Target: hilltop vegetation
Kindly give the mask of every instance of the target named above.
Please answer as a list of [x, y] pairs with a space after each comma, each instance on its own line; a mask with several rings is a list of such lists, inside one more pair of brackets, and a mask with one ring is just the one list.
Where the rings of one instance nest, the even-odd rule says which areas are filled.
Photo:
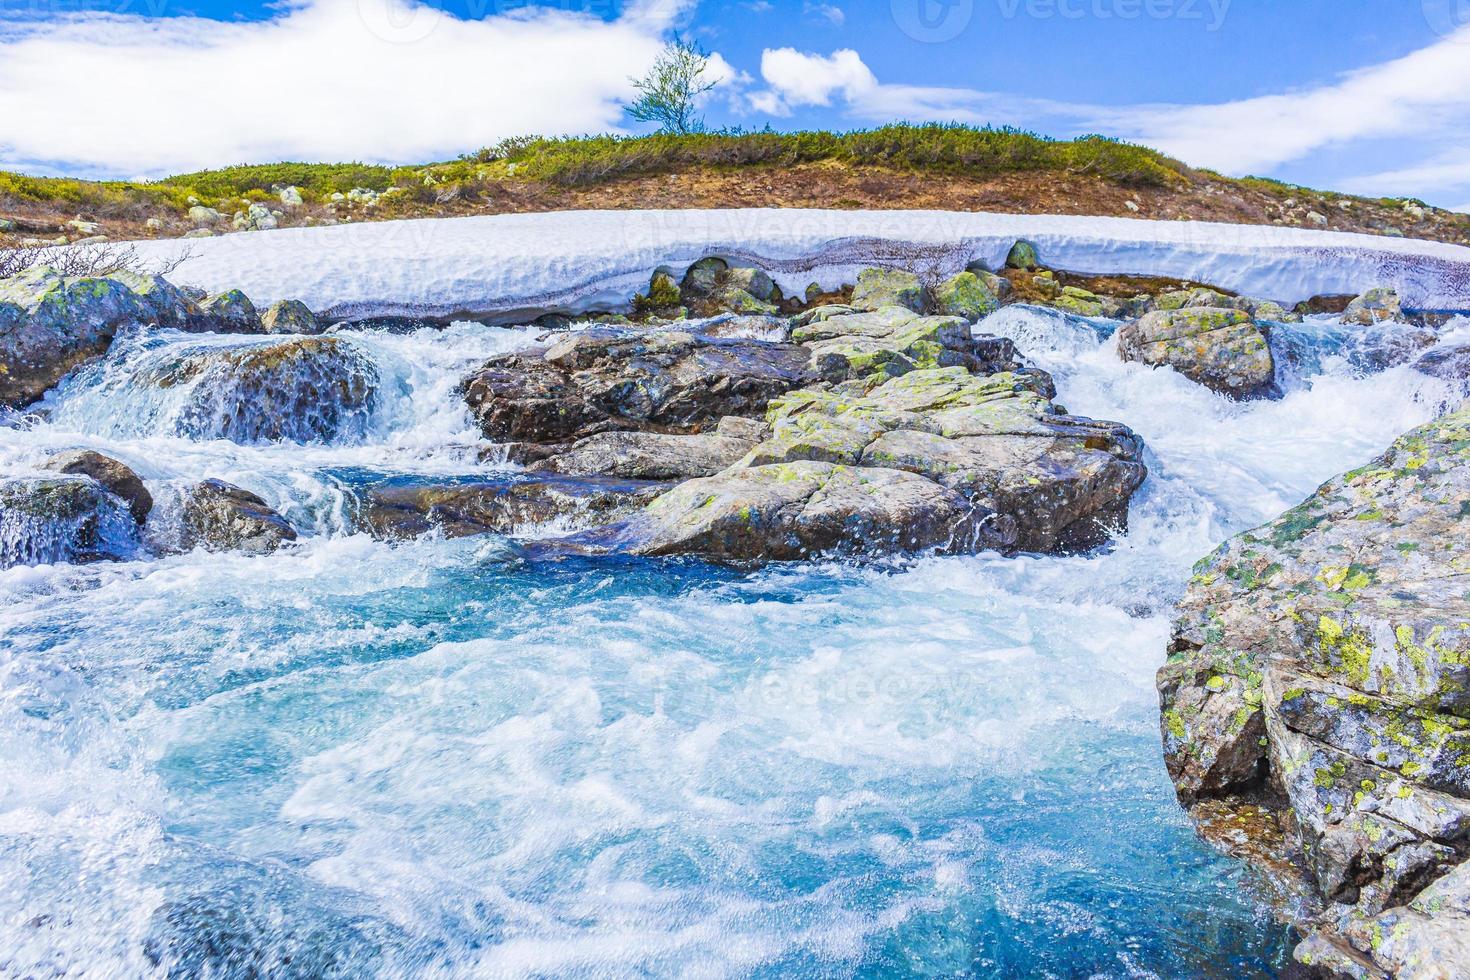
[[17, 244], [105, 236], [114, 239], [228, 232], [245, 223], [253, 203], [265, 226], [577, 208], [712, 207], [940, 208], [1035, 213], [1076, 213], [1279, 224], [1470, 242], [1470, 217], [1425, 206], [1417, 201], [1354, 198], [1255, 178], [1233, 179], [1193, 168], [1151, 149], [1096, 136], [1061, 142], [1014, 130], [941, 125], [896, 125], [855, 132], [734, 132], [632, 137], [526, 138], [509, 140], [452, 161], [400, 167], [359, 164], [274, 163], [188, 173], [150, 182], [42, 178], [0, 172], [0, 244]]

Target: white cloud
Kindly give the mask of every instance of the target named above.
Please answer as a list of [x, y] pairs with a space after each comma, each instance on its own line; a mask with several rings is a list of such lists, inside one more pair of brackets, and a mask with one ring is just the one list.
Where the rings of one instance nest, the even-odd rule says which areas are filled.
[[1213, 105], [1179, 106], [1142, 106], [1116, 110], [1094, 109], [1094, 118], [1110, 132], [1120, 132], [1193, 163], [1236, 173], [1268, 170], [1316, 151], [1362, 139], [1438, 134], [1461, 140], [1470, 128], [1470, 30], [1469, 26], [1437, 43], [1396, 60], [1351, 72], [1328, 84], [1304, 90]]
[[[159, 174], [237, 163], [287, 159], [397, 161], [443, 158], [513, 134], [606, 131], [618, 127], [629, 78], [650, 65], [666, 33], [691, 6], [691, 0], [641, 0], [613, 21], [553, 8], [533, 8], [464, 21], [416, 0], [301, 0], [266, 21], [247, 22], [88, 13], [41, 21], [0, 21], [0, 164], [25, 167], [54, 162], [107, 174]], [[738, 74], [720, 58], [715, 67], [724, 77]]]
[[813, 0], [803, 0], [803, 16], [824, 19], [834, 26], [841, 26], [845, 23], [846, 15], [844, 10], [837, 5]]
[[[937, 121], [1020, 126], [1062, 134], [1100, 132], [1153, 146], [1194, 165], [1211, 167], [1229, 173], [1268, 173], [1314, 153], [1372, 139], [1427, 139], [1454, 146], [1470, 146], [1470, 30], [1469, 26], [1433, 45], [1396, 60], [1349, 73], [1315, 88], [1218, 104], [1105, 106], [1056, 102], [964, 88], [881, 83], [855, 50], [840, 49], [827, 56], [784, 48], [764, 51], [761, 72], [768, 88], [748, 94], [745, 102], [756, 111], [785, 116], [797, 107], [837, 105], [848, 118], [864, 122]], [[1351, 178], [1339, 186], [1364, 193], [1418, 195], [1434, 190], [1470, 190], [1470, 154], [1462, 150], [1422, 164]]]

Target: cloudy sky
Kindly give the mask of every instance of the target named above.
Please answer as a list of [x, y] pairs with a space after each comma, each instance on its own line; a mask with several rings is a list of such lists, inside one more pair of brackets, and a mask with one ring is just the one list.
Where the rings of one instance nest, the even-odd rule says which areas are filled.
[[94, 176], [154, 176], [234, 163], [289, 159], [415, 162], [448, 158], [509, 135], [639, 131], [621, 112], [630, 76], [642, 72], [674, 31], [697, 39], [712, 51], [724, 82], [705, 107], [712, 126], [856, 128], [894, 120], [937, 120], [1019, 126], [1062, 137], [1097, 132], [1152, 144], [1195, 165], [1368, 194], [1413, 196], [1470, 211], [1470, 0], [777, 0], [0, 0], [0, 168]]

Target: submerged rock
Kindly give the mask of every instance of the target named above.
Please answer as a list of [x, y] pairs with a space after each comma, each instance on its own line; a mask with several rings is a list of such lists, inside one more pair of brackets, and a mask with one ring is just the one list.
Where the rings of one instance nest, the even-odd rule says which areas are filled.
[[583, 526], [602, 524], [625, 516], [654, 499], [667, 484], [596, 477], [572, 478], [547, 475], [527, 479], [441, 482], [415, 478], [391, 481], [368, 489], [363, 495], [358, 523], [375, 536], [393, 539], [415, 537], [433, 531], [452, 538], [494, 533], [507, 535], [560, 520]]
[[374, 364], [345, 337], [322, 336], [243, 346], [191, 348], [174, 360], [153, 367], [136, 381], [163, 389], [187, 387], [186, 401], [172, 421], [176, 433], [195, 438], [221, 438], [241, 443], [283, 441], [328, 442], [361, 437], [378, 402], [379, 375]]
[[153, 499], [143, 482], [134, 471], [119, 461], [92, 450], [76, 449], [57, 453], [45, 462], [43, 469], [65, 474], [88, 476], [126, 504], [135, 522], [140, 525], [145, 523], [153, 507]]
[[[1419, 975], [1408, 967], [1427, 942], [1464, 928], [1464, 861], [1470, 836], [1470, 603], [1464, 585], [1470, 554], [1470, 405], [1401, 437], [1380, 459], [1325, 484], [1307, 501], [1268, 525], [1240, 535], [1200, 564], [1177, 613], [1169, 661], [1159, 674], [1165, 759], [1182, 803], [1253, 796], [1279, 803], [1282, 822], [1326, 908], [1297, 956], [1315, 965], [1358, 963], [1363, 976]], [[1435, 976], [1470, 975], [1470, 957], [1464, 943], [1447, 943], [1434, 952]]]
[[123, 559], [129, 557], [137, 546], [137, 525], [123, 501], [87, 475], [0, 477], [0, 567]]
[[1124, 360], [1171, 367], [1186, 377], [1217, 392], [1239, 399], [1263, 397], [1274, 389], [1275, 365], [1267, 337], [1247, 312], [1215, 308], [1188, 308], [1175, 311], [1156, 311], [1121, 327], [1117, 333], [1119, 354]]
[[693, 432], [726, 416], [757, 415], [773, 397], [814, 380], [806, 348], [790, 344], [704, 337], [681, 331], [627, 332], [601, 328], [571, 335], [546, 351], [511, 354], [494, 358], [465, 382], [465, 398], [486, 439], [499, 442], [563, 443], [605, 431]]
[[235, 551], [257, 555], [273, 552], [283, 544], [296, 540], [297, 534], [287, 521], [256, 494], [216, 479], [209, 479], [193, 487], [185, 494], [182, 511], [183, 546], [187, 549], [201, 546], [210, 551]]
[[771, 407], [772, 437], [755, 446], [739, 464], [712, 477], [685, 483], [622, 525], [591, 536], [584, 543], [650, 554], [694, 554], [719, 560], [788, 560], [828, 551], [876, 553], [936, 548], [963, 552], [983, 548], [1065, 551], [1095, 546], [1126, 521], [1127, 501], [1145, 476], [1138, 439], [1124, 427], [1056, 414], [1040, 390], [1041, 379], [1027, 374], [971, 375], [962, 367], [915, 371], [866, 390], [808, 388], [776, 400]]

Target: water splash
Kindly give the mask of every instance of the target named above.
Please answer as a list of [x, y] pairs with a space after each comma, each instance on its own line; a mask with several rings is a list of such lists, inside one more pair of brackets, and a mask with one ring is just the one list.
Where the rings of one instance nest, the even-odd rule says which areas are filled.
[[1053, 373], [1069, 410], [1130, 423], [1149, 444], [1151, 479], [1134, 503], [1129, 534], [1091, 558], [929, 558], [867, 567], [822, 562], [741, 574], [693, 563], [618, 560], [527, 562], [504, 540], [377, 542], [335, 523], [343, 495], [367, 474], [475, 476], [474, 431], [453, 390], [470, 365], [530, 335], [468, 327], [410, 337], [351, 335], [371, 358], [385, 392], [361, 445], [242, 445], [161, 435], [126, 437], [61, 418], [0, 432], [0, 462], [37, 460], [48, 448], [84, 444], [124, 459], [154, 485], [217, 475], [258, 492], [319, 532], [289, 552], [263, 558], [198, 553], [144, 563], [0, 569], [0, 576], [0, 839], [0, 973], [289, 973], [294, 968], [344, 975], [892, 975], [1272, 976], [1291, 945], [1242, 866], [1196, 841], [1162, 769], [1153, 678], [1189, 565], [1228, 535], [1270, 518], [1432, 415], [1454, 386], [1403, 367], [1369, 373], [1304, 324], [1304, 343], [1318, 353], [1277, 402], [1231, 403], [1168, 371], [1119, 362], [1107, 339], [1112, 325], [1008, 308], [980, 328], [1017, 337], [1028, 357]]

